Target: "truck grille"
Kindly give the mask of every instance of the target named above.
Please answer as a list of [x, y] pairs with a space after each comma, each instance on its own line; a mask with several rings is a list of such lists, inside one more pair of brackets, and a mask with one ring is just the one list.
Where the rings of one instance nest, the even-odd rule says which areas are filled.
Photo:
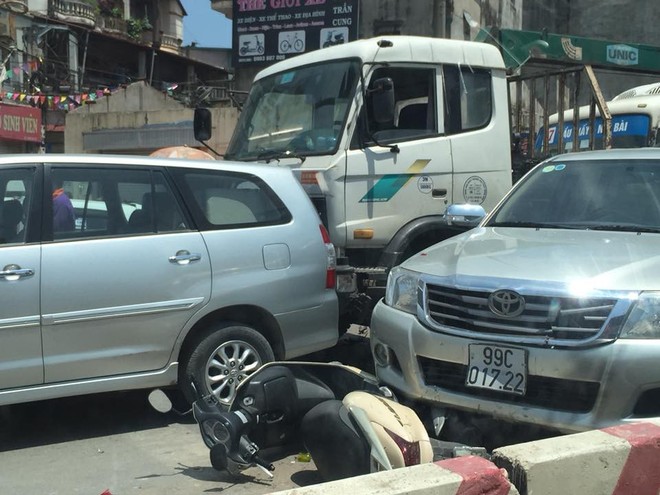
[[483, 389], [465, 386], [467, 367], [464, 365], [420, 357], [419, 362], [426, 385], [435, 386], [455, 392], [467, 394], [473, 397], [481, 397], [509, 403], [540, 407], [553, 410], [580, 413], [585, 413], [592, 410], [599, 390], [599, 383], [583, 381], [561, 379], [530, 375], [527, 381], [527, 390], [525, 396], [521, 396]]
[[608, 319], [617, 301], [615, 298], [581, 298], [528, 295], [524, 295], [524, 310], [516, 317], [507, 317], [498, 315], [489, 309], [489, 297], [493, 291], [464, 290], [446, 286], [426, 283], [426, 296], [423, 302], [428, 324], [441, 330], [447, 327], [467, 336], [476, 333], [497, 337], [523, 337], [548, 344], [551, 340], [576, 341], [592, 340], [601, 334]]

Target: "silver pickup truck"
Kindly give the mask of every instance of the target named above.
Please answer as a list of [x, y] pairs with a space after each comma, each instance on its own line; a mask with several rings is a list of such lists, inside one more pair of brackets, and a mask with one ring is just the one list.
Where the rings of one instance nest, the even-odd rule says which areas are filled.
[[588, 152], [556, 156], [533, 169], [476, 228], [424, 250], [390, 272], [385, 298], [378, 303], [371, 322], [371, 344], [379, 379], [408, 398], [456, 410], [482, 413], [496, 418], [572, 432], [612, 425], [627, 421], [660, 416], [660, 186], [660, 149], [630, 149]]

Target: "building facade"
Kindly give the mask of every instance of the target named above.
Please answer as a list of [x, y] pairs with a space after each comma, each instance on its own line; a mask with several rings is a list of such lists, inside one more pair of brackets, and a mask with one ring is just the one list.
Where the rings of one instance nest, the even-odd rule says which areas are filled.
[[[318, 4], [327, 9], [341, 8], [341, 5], [350, 5], [359, 10], [357, 38], [366, 38], [383, 34], [418, 35], [466, 40], [478, 38], [498, 44], [491, 33], [499, 29], [527, 30], [625, 43], [636, 43], [660, 46], [660, 31], [655, 29], [653, 20], [660, 17], [660, 3], [653, 0], [638, 0], [632, 4], [623, 0], [557, 0], [553, 2], [542, 0], [355, 0], [351, 1], [325, 0]], [[603, 96], [607, 100], [632, 87], [657, 81], [658, 75], [644, 75], [625, 70], [614, 73], [596, 71]], [[533, 113], [528, 104], [529, 87], [524, 85], [520, 99], [515, 101], [515, 117], [522, 126], [529, 125], [529, 115], [539, 116], [555, 111], [561, 94], [558, 82], [553, 89], [552, 101], [545, 110], [538, 99]], [[577, 93], [582, 104], [587, 104], [591, 90], [584, 78], [568, 79], [565, 84], [565, 106], [572, 105], [569, 95]], [[247, 90], [255, 75], [264, 65], [234, 66], [237, 89]], [[211, 0], [212, 8], [233, 19], [235, 10], [249, 5], [241, 0]], [[294, 0], [290, 2], [274, 2], [270, 0], [249, 2], [250, 8], [266, 10], [275, 6], [304, 5]], [[520, 73], [532, 67], [517, 67]]]
[[[231, 104], [226, 92], [231, 83], [231, 71], [223, 64], [225, 55], [206, 54], [198, 59], [194, 50], [183, 48], [183, 19], [186, 14], [180, 0], [15, 0], [0, 7], [0, 56], [3, 60], [0, 75], [0, 124], [17, 112], [40, 115], [40, 136], [37, 142], [33, 134], [0, 131], [0, 150], [23, 152], [39, 150], [47, 152], [130, 152], [142, 154], [154, 148], [156, 133], [140, 130], [150, 122], [136, 118], [96, 120], [94, 128], [80, 128], [80, 122], [91, 120], [80, 117], [73, 127], [84, 133], [102, 133], [119, 125], [133, 122], [135, 135], [141, 135], [139, 148], [121, 149], [121, 142], [112, 141], [121, 134], [106, 134], [93, 149], [85, 147], [86, 140], [65, 138], [65, 128], [80, 115], [97, 114], [103, 106], [114, 108], [119, 100], [128, 103], [122, 113], [139, 115], [146, 102], [129, 100], [125, 94], [147, 94], [144, 86], [160, 95], [160, 99], [150, 100], [150, 111], [171, 111], [172, 105], [183, 108], [188, 134], [180, 132], [182, 117], [171, 116], [172, 125], [177, 128], [170, 137], [192, 135], [192, 111], [184, 112], [197, 104], [214, 103]], [[189, 140], [173, 144], [197, 144]], [[134, 84], [136, 89], [127, 91]]]
[[[327, 9], [342, 8], [348, 5], [357, 10], [357, 38], [361, 39], [386, 34], [414, 35], [460, 39], [473, 39], [475, 32], [474, 25], [486, 27], [493, 25], [520, 29], [522, 21], [522, 4], [524, 0], [362, 0], [345, 1], [329, 0], [318, 7]], [[244, 66], [234, 66], [236, 88], [244, 91], [248, 89], [257, 72], [267, 64]], [[234, 7], [240, 3], [235, 0], [211, 0], [212, 8], [222, 13], [231, 20], [234, 16]], [[261, 6], [267, 8], [272, 5], [279, 4], [264, 0]], [[291, 2], [291, 6], [302, 3]], [[471, 27], [466, 18], [472, 21]]]

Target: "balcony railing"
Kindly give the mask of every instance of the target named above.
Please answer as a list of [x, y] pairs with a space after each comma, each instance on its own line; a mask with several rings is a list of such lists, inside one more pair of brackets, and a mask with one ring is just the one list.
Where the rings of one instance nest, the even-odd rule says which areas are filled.
[[104, 30], [127, 34], [127, 27], [126, 20], [122, 18], [114, 16], [101, 14], [96, 18], [96, 26]]
[[6, 0], [4, 1], [0, 0], [0, 7], [8, 10], [12, 12], [20, 14], [24, 14], [28, 12], [29, 8], [27, 4], [27, 0]]
[[169, 50], [178, 52], [180, 49], [183, 40], [177, 38], [174, 36], [163, 33], [161, 36], [161, 47], [165, 49], [169, 49]]
[[50, 0], [49, 5], [49, 13], [54, 17], [58, 19], [79, 24], [87, 25], [91, 27], [94, 27], [96, 23], [96, 17], [95, 8], [88, 4], [80, 1], [72, 0]]

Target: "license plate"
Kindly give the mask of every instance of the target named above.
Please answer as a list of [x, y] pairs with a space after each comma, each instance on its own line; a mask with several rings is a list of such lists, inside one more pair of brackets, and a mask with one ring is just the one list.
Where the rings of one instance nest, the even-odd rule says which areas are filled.
[[527, 353], [524, 349], [484, 344], [470, 344], [468, 367], [465, 386], [482, 388], [520, 395], [524, 395], [526, 391], [527, 373]]

